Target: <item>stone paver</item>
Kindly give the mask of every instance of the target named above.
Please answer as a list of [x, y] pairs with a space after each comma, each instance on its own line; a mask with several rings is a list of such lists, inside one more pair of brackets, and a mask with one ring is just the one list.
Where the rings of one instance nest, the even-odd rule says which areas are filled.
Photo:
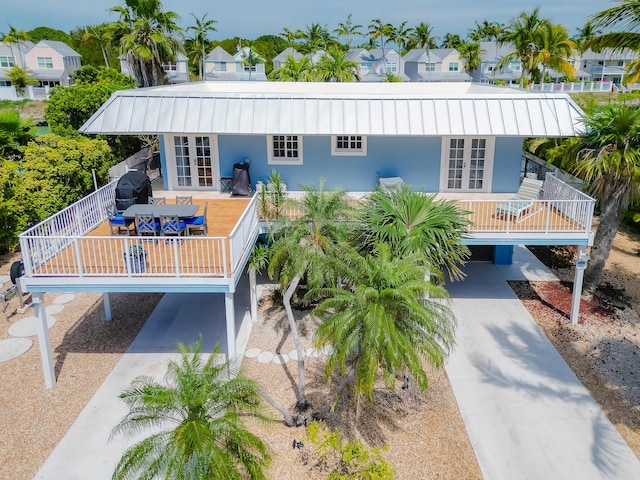
[[75, 295], [71, 293], [66, 293], [56, 297], [53, 301], [54, 304], [65, 304], [70, 302], [75, 299]]
[[253, 347], [255, 348], [250, 348], [246, 350], [245, 355], [245, 357], [250, 358], [254, 358], [256, 357], [261, 353], [261, 349], [257, 348]]
[[[8, 330], [9, 334], [14, 337], [26, 337], [33, 336], [37, 335], [36, 322], [36, 316], [30, 316], [22, 319], [14, 323]], [[57, 319], [51, 315], [47, 315], [47, 323], [49, 329], [56, 323]]]
[[0, 340], [0, 362], [5, 362], [17, 357], [25, 353], [31, 348], [33, 344], [32, 340], [25, 338], [8, 338], [10, 339]]
[[260, 363], [269, 363], [273, 360], [274, 356], [273, 352], [263, 351], [257, 357], [257, 361]]

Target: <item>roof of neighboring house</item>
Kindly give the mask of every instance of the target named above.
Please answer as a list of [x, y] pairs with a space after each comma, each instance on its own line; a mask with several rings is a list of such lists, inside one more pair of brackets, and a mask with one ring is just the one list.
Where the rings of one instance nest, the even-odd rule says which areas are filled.
[[629, 49], [615, 50], [607, 48], [598, 53], [588, 49], [582, 54], [582, 59], [586, 61], [601, 60], [636, 60], [640, 58], [640, 54]]
[[279, 62], [283, 63], [286, 61], [288, 56], [292, 56], [297, 62], [299, 60], [304, 56], [300, 53], [293, 47], [288, 47], [280, 53], [275, 57], [273, 59], [274, 62]]
[[438, 61], [441, 61], [453, 52], [456, 52], [456, 49], [452, 48], [439, 48], [437, 49], [430, 49], [427, 54], [426, 49], [413, 49], [406, 54], [403, 58], [405, 62], [434, 63]]
[[44, 45], [44, 46], [48, 46], [64, 57], [80, 57], [80, 54], [63, 42], [59, 41], [49, 40], [42, 40], [32, 47], [32, 48]]
[[[515, 46], [509, 42], [501, 44], [494, 41], [488, 42], [480, 42], [480, 50], [482, 57], [483, 61], [494, 62], [498, 61], [502, 58], [514, 52], [515, 52]], [[518, 56], [512, 61], [519, 61]]]
[[580, 133], [582, 111], [567, 94], [535, 92], [470, 83], [366, 83], [246, 82], [203, 82], [128, 90], [115, 92], [81, 128], [81, 132], [91, 134], [148, 134], [181, 133], [332, 135], [341, 134], [424, 136], [477, 135], [536, 137], [574, 136]]
[[233, 61], [234, 57], [221, 47], [217, 46], [210, 52], [205, 57], [205, 61]]
[[36, 79], [41, 81], [46, 80], [60, 81], [65, 74], [65, 70], [43, 69], [34, 69], [28, 72], [28, 76]]

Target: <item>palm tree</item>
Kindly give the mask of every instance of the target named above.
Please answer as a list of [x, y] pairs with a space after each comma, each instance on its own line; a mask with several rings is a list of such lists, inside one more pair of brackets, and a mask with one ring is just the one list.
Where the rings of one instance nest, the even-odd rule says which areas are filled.
[[413, 31], [413, 27], [407, 27], [407, 21], [403, 21], [401, 24], [396, 27], [391, 26], [389, 30], [389, 39], [395, 42], [398, 48], [398, 53], [402, 55], [407, 47], [410, 38]]
[[[388, 385], [392, 385], [398, 372], [407, 369], [422, 390], [428, 388], [428, 378], [422, 367], [423, 359], [435, 366], [441, 366], [453, 342], [455, 319], [446, 302], [448, 295], [445, 289], [430, 282], [425, 276], [425, 258], [417, 252], [398, 257], [388, 245], [383, 243], [378, 246], [373, 254], [361, 256], [352, 250], [342, 262], [336, 262], [337, 268], [346, 287], [311, 290], [309, 296], [326, 298], [311, 312], [324, 320], [316, 332], [315, 342], [318, 348], [332, 346], [324, 372], [328, 380], [334, 369], [338, 368], [344, 377], [335, 395], [340, 396], [345, 387], [351, 383], [355, 384], [356, 418], [358, 415], [361, 396], [373, 400], [374, 384], [381, 370]], [[332, 405], [328, 405], [320, 415], [325, 416]]]
[[308, 54], [316, 52], [321, 49], [326, 50], [330, 44], [336, 43], [336, 39], [331, 35], [327, 29], [326, 24], [324, 27], [316, 23], [306, 26], [306, 30], [303, 31], [301, 37], [305, 41], [301, 46], [301, 51]]
[[21, 157], [26, 144], [35, 138], [35, 122], [31, 119], [22, 119], [17, 110], [0, 110], [0, 160], [15, 160]]
[[491, 22], [484, 20], [481, 24], [476, 21], [475, 24], [475, 28], [470, 30], [468, 36], [469, 39], [475, 42], [498, 40], [505, 28], [504, 26], [498, 22]]
[[323, 179], [319, 189], [304, 185], [305, 197], [300, 201], [291, 202], [300, 212], [299, 217], [275, 227], [274, 238], [268, 270], [269, 276], [278, 279], [283, 292], [283, 302], [297, 353], [298, 384], [296, 393], [298, 409], [306, 408], [304, 357], [297, 326], [291, 306], [291, 300], [302, 279], [305, 275], [309, 288], [317, 288], [330, 282], [334, 275], [327, 261], [337, 248], [339, 242], [346, 240], [348, 233], [348, 227], [345, 221], [350, 217], [350, 210], [346, 202], [346, 194], [343, 190], [323, 191]]
[[354, 36], [362, 36], [361, 30], [363, 26], [358, 24], [354, 25], [351, 19], [352, 14], [348, 14], [345, 22], [338, 23], [338, 27], [334, 31], [337, 35], [342, 36], [346, 38], [346, 44], [347, 50], [350, 49], [352, 38]]
[[209, 43], [208, 36], [208, 32], [214, 32], [217, 30], [215, 26], [218, 20], [206, 19], [207, 15], [206, 13], [199, 19], [195, 14], [191, 13], [197, 25], [188, 27], [186, 32], [193, 31], [193, 36], [190, 40], [199, 47], [197, 51], [198, 53], [197, 57], [198, 62], [200, 79], [204, 80], [204, 59], [206, 55], [205, 51], [206, 47]]
[[251, 47], [246, 47], [244, 48], [240, 47], [241, 55], [243, 64], [249, 66], [249, 81], [251, 78], [252, 72], [255, 71], [255, 67], [259, 64], [265, 62], [265, 59], [259, 54]]
[[395, 255], [402, 256], [419, 252], [426, 257], [431, 267], [443, 271], [447, 271], [452, 279], [462, 276], [459, 266], [469, 255], [468, 249], [462, 242], [470, 222], [464, 218], [465, 212], [459, 210], [453, 201], [436, 200], [435, 195], [425, 195], [419, 192], [413, 192], [409, 187], [405, 186], [387, 193], [379, 190], [372, 194], [362, 208], [359, 236], [362, 249], [366, 251], [374, 251], [379, 243], [389, 243]]
[[538, 66], [535, 62], [536, 58], [536, 52], [540, 47], [542, 28], [551, 22], [547, 19], [540, 18], [540, 7], [534, 9], [531, 13], [522, 12], [506, 30], [499, 41], [501, 44], [509, 42], [514, 45], [515, 51], [506, 55], [497, 63], [496, 68], [499, 69], [516, 59], [519, 59], [521, 63], [521, 69], [520, 86], [524, 88], [524, 80], [525, 72], [529, 71], [530, 80], [534, 69]]
[[600, 51], [604, 48], [610, 48], [618, 50], [627, 48], [637, 52], [640, 42], [640, 1], [636, 0], [618, 0], [619, 4], [594, 15], [589, 20], [594, 28], [609, 30], [615, 28], [619, 30], [596, 36], [589, 41], [586, 46], [596, 51]]
[[369, 26], [369, 30], [368, 34], [370, 35], [371, 41], [375, 46], [376, 41], [379, 41], [379, 44], [382, 51], [382, 59], [386, 58], [384, 49], [387, 40], [392, 33], [393, 27], [390, 23], [383, 24], [381, 20], [378, 18], [373, 20]]
[[463, 43], [460, 35], [451, 33], [447, 33], [444, 37], [440, 48], [457, 48]]
[[431, 70], [430, 53], [430, 49], [437, 48], [437, 44], [439, 37], [432, 35], [433, 27], [427, 23], [421, 22], [413, 30], [409, 43], [412, 48], [424, 48], [426, 51], [429, 64], [427, 70], [430, 74]]
[[563, 73], [566, 77], [571, 78], [575, 77], [576, 70], [569, 60], [577, 44], [568, 38], [568, 33], [565, 27], [560, 24], [552, 24], [551, 22], [542, 24], [540, 32], [539, 41], [535, 62], [542, 65], [541, 78], [541, 82], [545, 82], [545, 75], [548, 68]]
[[282, 66], [272, 71], [269, 76], [269, 80], [292, 82], [307, 82], [315, 80], [314, 66], [312, 64], [311, 59], [307, 56], [302, 57], [297, 62], [294, 57], [289, 54]]
[[462, 42], [457, 48], [460, 57], [465, 63], [465, 70], [470, 74], [479, 68], [480, 68], [482, 61], [482, 56], [483, 52], [480, 48], [480, 42]]
[[322, 57], [315, 67], [316, 77], [319, 81], [330, 82], [347, 82], [360, 81], [359, 66], [357, 62], [346, 60], [346, 52], [332, 48], [327, 51], [327, 54]]
[[573, 163], [575, 172], [591, 184], [591, 191], [600, 204], [600, 218], [584, 279], [583, 293], [589, 296], [593, 294], [601, 280], [604, 267], [620, 222], [621, 215], [634, 199], [638, 199], [640, 180], [640, 110], [635, 105], [609, 104], [582, 118], [586, 126], [586, 131], [572, 150], [575, 155]]
[[279, 35], [283, 37], [287, 40], [287, 45], [295, 48], [295, 40], [301, 38], [301, 33], [303, 33], [299, 30], [295, 31], [292, 31], [286, 27], [284, 27], [282, 32]]
[[241, 420], [242, 414], [259, 414], [260, 400], [257, 383], [240, 375], [229, 378], [229, 362], [217, 362], [219, 350], [217, 346], [206, 361], [200, 356], [201, 340], [188, 346], [178, 344], [180, 360], [169, 363], [166, 379], [167, 385], [160, 384], [150, 377], [138, 377], [119, 395], [129, 408], [129, 412], [112, 431], [111, 438], [120, 435], [133, 437], [148, 429], [154, 431], [152, 435], [130, 447], [123, 455], [113, 474], [113, 479], [154, 478], [266, 479], [263, 470], [269, 461], [268, 445], [245, 428]]
[[109, 57], [108, 53], [110, 49], [114, 32], [112, 27], [108, 24], [104, 24], [97, 25], [89, 25], [85, 28], [85, 32], [81, 39], [84, 44], [90, 40], [95, 40], [98, 44], [102, 53], [106, 68], [109, 68]]
[[24, 64], [23, 53], [21, 48], [29, 38], [28, 34], [25, 30], [19, 29], [9, 24], [9, 31], [5, 34], [0, 34], [2, 38], [2, 42], [5, 44], [11, 44], [15, 43], [18, 47], [20, 58], [20, 67], [26, 70], [26, 65]]
[[595, 37], [601, 34], [602, 32], [601, 30], [597, 29], [591, 21], [587, 21], [581, 28], [577, 28], [578, 32], [579, 33], [572, 38], [576, 45], [576, 49], [582, 54], [588, 49], [587, 44]]
[[178, 16], [175, 12], [162, 10], [161, 0], [125, 0], [125, 5], [113, 7], [109, 10], [120, 15], [116, 27], [117, 35], [120, 39], [121, 54], [125, 56], [129, 70], [135, 79], [138, 87], [144, 87], [160, 85], [164, 83], [166, 75], [162, 66], [163, 61], [170, 61], [175, 59], [180, 48], [180, 44], [175, 35], [181, 32], [181, 28], [176, 24]]

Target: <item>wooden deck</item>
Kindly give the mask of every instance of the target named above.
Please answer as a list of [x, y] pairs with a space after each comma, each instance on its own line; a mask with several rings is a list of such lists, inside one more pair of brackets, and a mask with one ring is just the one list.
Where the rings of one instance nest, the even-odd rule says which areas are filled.
[[[186, 237], [141, 237], [122, 235], [112, 236], [108, 221], [104, 222], [37, 268], [36, 272], [41, 275], [66, 276], [86, 275], [91, 276], [119, 276], [133, 274], [148, 276], [204, 276], [229, 277], [232, 272], [230, 255], [230, 241], [229, 237], [249, 203], [250, 199], [245, 198], [219, 199], [195, 199], [193, 203], [199, 205], [198, 216], [203, 214], [205, 201], [208, 205], [207, 212], [207, 236], [197, 235]], [[146, 252], [144, 262], [140, 263], [134, 259], [125, 260], [124, 254], [133, 243], [141, 244]]]

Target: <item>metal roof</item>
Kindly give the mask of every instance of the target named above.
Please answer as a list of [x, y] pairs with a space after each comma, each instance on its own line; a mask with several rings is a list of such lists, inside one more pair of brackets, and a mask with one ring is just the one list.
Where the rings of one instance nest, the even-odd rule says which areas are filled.
[[468, 83], [336, 83], [280, 82], [202, 82], [115, 92], [81, 128], [81, 132], [90, 134], [259, 134], [338, 135], [345, 134], [415, 136], [480, 135], [534, 137], [561, 137], [578, 135], [583, 127], [580, 119], [582, 112], [566, 93], [527, 92], [523, 90]]

